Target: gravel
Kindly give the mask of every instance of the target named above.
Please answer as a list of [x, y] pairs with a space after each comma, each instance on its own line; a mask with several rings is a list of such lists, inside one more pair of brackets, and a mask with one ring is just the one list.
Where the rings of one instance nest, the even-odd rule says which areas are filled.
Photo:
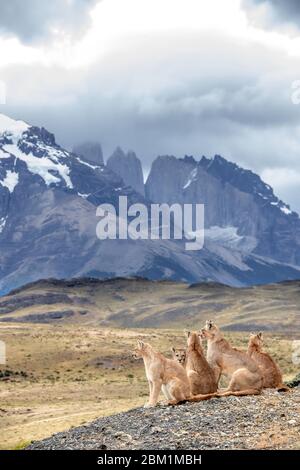
[[173, 407], [160, 406], [150, 409], [138, 408], [111, 416], [101, 418], [87, 425], [56, 434], [44, 440], [34, 442], [26, 449], [81, 449], [112, 450], [141, 449], [145, 450], [172, 449], [253, 449], [257, 448], [272, 449], [295, 449], [300, 447], [300, 387], [288, 393], [279, 393], [274, 390], [264, 391], [262, 395], [258, 396], [216, 398], [198, 403], [188, 403]]

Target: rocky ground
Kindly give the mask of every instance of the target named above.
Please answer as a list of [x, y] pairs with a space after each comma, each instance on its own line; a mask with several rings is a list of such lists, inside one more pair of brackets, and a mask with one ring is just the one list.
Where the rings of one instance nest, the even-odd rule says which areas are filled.
[[153, 409], [136, 408], [126, 412], [99, 419], [90, 424], [72, 429], [66, 432], [56, 434], [49, 438], [41, 441], [33, 442], [27, 449], [125, 449], [234, 449], [300, 449], [300, 388], [296, 387], [291, 393], [279, 393], [275, 391], [265, 391], [261, 396], [235, 397], [220, 398], [198, 403], [189, 403], [174, 407], [159, 406]]

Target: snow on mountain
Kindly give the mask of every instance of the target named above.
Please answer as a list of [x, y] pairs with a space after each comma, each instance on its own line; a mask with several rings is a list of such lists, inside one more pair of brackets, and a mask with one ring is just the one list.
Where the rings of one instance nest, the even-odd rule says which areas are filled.
[[[185, 240], [98, 240], [96, 236], [96, 226], [99, 220], [96, 216], [96, 207], [101, 203], [111, 203], [117, 208], [119, 195], [127, 195], [129, 205], [137, 202], [150, 203], [144, 196], [114, 170], [87, 160], [73, 152], [69, 152], [56, 143], [54, 135], [46, 130], [0, 115], [0, 293], [29, 282], [42, 278], [68, 278], [87, 275], [100, 278], [137, 275], [157, 279], [169, 279], [193, 282], [210, 280], [238, 286], [300, 277], [299, 267], [274, 260], [272, 256], [263, 257], [249, 246], [258, 240], [259, 232], [263, 239], [275, 214], [280, 213], [285, 236], [282, 243], [289, 250], [297, 245], [293, 237], [299, 228], [296, 214], [286, 215], [277, 207], [271, 205], [272, 213], [260, 206], [256, 194], [249, 192], [245, 195], [240, 188], [242, 184], [239, 179], [233, 184], [213, 175], [201, 165], [191, 157], [180, 160], [170, 157], [159, 157], [159, 175], [153, 168], [147, 182], [147, 191], [152, 200], [164, 199], [176, 202], [201, 201], [206, 193], [215, 202], [208, 210], [209, 230], [204, 249], [198, 252], [185, 251]], [[258, 187], [258, 191], [265, 197], [272, 194], [272, 189]], [[141, 184], [141, 176], [139, 171], [132, 173]], [[131, 156], [126, 162], [133, 161], [136, 170], [136, 157]], [[249, 228], [253, 222], [257, 229], [253, 234]], [[256, 224], [261, 224], [260, 233]], [[267, 248], [275, 248], [266, 243]]]
[[157, 203], [168, 203], [191, 204], [200, 203], [205, 205], [205, 223], [206, 231], [205, 236], [207, 240], [215, 236], [214, 232], [217, 226], [222, 232], [223, 239], [217, 242], [224, 245], [225, 241], [223, 236], [228, 227], [235, 227], [237, 237], [243, 237], [239, 241], [235, 239], [235, 247], [246, 252], [270, 258], [282, 262], [286, 262], [296, 265], [300, 265], [300, 221], [299, 216], [274, 194], [273, 189], [258, 176], [250, 170], [246, 170], [220, 156], [216, 155], [213, 159], [203, 157], [197, 162], [193, 157], [187, 156], [181, 159], [170, 156], [160, 156], [154, 161], [145, 186], [146, 190], [146, 197]]
[[[68, 188], [74, 188], [70, 178], [70, 167], [64, 162], [66, 155], [60, 151], [54, 151], [48, 146], [37, 145], [37, 148], [45, 152], [45, 156], [34, 156], [31, 152], [27, 153], [17, 145], [24, 143], [22, 139], [20, 139], [17, 144], [11, 144], [3, 145], [2, 149], [8, 154], [22, 161], [26, 164], [28, 170], [33, 174], [39, 175], [44, 181], [47, 186], [54, 184], [59, 183], [63, 180]], [[26, 151], [29, 146], [25, 143]]]
[[94, 163], [99, 166], [104, 164], [102, 148], [99, 142], [93, 142], [87, 141], [89, 142], [84, 142], [76, 145], [73, 149], [73, 153], [80, 156], [81, 157], [90, 162]]
[[18, 173], [14, 172], [15, 171], [8, 170], [5, 177], [0, 183], [3, 187], [6, 187], [9, 191], [11, 193], [13, 192], [15, 188], [18, 183], [19, 177]]
[[23, 132], [25, 132], [30, 127], [28, 124], [20, 120], [19, 121], [15, 120], [12, 119], [7, 116], [0, 113], [0, 133], [4, 136], [8, 136], [14, 139], [19, 139]]
[[[47, 187], [59, 187], [74, 191], [79, 195], [95, 197], [95, 190], [97, 194], [97, 182], [99, 178], [103, 180], [102, 176], [110, 179], [114, 186], [119, 187], [124, 185], [119, 177], [102, 166], [93, 164], [83, 160], [79, 156], [64, 149], [56, 143], [54, 135], [50, 133], [43, 128], [38, 128], [27, 124], [22, 121], [15, 121], [0, 114], [0, 187], [7, 188], [10, 193], [14, 192], [18, 185], [27, 174], [35, 177]], [[91, 181], [85, 182], [84, 175], [89, 175], [94, 183], [91, 189]]]
[[189, 176], [188, 180], [183, 187], [183, 189], [187, 189], [191, 184], [194, 181], [196, 181], [198, 170], [198, 168], [194, 168], [191, 172]]

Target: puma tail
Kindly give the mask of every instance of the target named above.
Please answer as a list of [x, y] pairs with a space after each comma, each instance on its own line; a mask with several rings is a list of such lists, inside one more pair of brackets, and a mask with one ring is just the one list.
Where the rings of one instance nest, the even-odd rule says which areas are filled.
[[231, 391], [217, 392], [215, 396], [218, 397], [237, 396], [257, 395], [261, 394], [261, 390], [255, 389], [245, 389], [247, 390], [235, 391]]
[[195, 395], [191, 397], [186, 400], [188, 402], [199, 402], [204, 400], [208, 400], [214, 397], [218, 397], [218, 392], [212, 392], [214, 393], [205, 394], [201, 394]]
[[278, 386], [277, 389], [278, 392], [291, 392], [291, 388], [288, 386], [284, 384], [282, 384]]

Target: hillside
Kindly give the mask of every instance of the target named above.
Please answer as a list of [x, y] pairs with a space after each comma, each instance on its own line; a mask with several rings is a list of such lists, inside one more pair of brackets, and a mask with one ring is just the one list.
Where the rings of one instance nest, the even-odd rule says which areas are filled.
[[[170, 357], [172, 346], [183, 347], [186, 342], [182, 326], [178, 329], [122, 329], [65, 324], [0, 323], [0, 338], [7, 344], [7, 364], [0, 367], [0, 412], [1, 430], [0, 449], [23, 447], [33, 440], [41, 440], [55, 433], [88, 423], [96, 419], [142, 406], [146, 402], [149, 392], [143, 362], [132, 358], [132, 350], [139, 338], [152, 344], [155, 349]], [[271, 333], [265, 332], [265, 349], [277, 360], [286, 381], [293, 379], [299, 371], [299, 365], [292, 363], [293, 341], [296, 337], [296, 333]], [[235, 346], [246, 349], [249, 332], [225, 332], [226, 338]], [[222, 380], [222, 386], [227, 385]]]
[[[0, 114], [0, 296], [25, 284], [45, 278], [68, 279], [76, 277], [93, 277], [98, 278], [138, 276], [156, 280], [168, 280], [192, 283], [211, 281], [239, 287], [300, 278], [299, 216], [290, 210], [288, 205], [277, 198], [270, 187], [254, 174], [218, 157], [210, 161], [206, 159], [197, 162], [192, 158], [159, 157], [154, 162], [147, 183], [144, 188], [141, 163], [133, 152], [126, 154], [119, 149], [104, 166], [101, 156], [101, 149], [87, 143], [79, 148], [79, 154], [71, 152], [59, 145], [52, 133], [43, 128]], [[188, 227], [176, 220], [183, 238], [174, 239], [173, 230], [175, 222], [169, 219], [158, 222], [159, 239], [150, 238], [153, 219], [148, 210], [154, 202], [205, 204], [205, 241], [201, 250], [187, 251], [185, 243], [195, 228], [200, 229], [200, 225]], [[116, 229], [116, 239], [99, 239], [95, 233], [100, 219], [95, 212], [100, 204], [111, 204], [118, 223], [128, 219], [119, 208], [119, 196], [126, 198], [127, 210], [135, 203], [142, 203], [149, 216], [149, 223], [143, 233], [125, 234], [125, 240]], [[166, 239], [162, 235], [162, 226], [170, 228], [171, 236]], [[68, 309], [63, 315], [71, 315]]]
[[261, 396], [253, 397], [213, 399], [205, 402], [194, 404], [186, 404], [175, 407], [164, 407], [147, 410], [140, 408], [116, 415], [100, 419], [88, 425], [55, 435], [43, 441], [34, 443], [28, 448], [37, 450], [70, 449], [92, 449], [96, 450], [115, 449], [142, 449], [146, 450], [157, 449], [192, 449], [196, 450], [215, 449], [298, 449], [300, 442], [299, 436], [300, 388], [288, 394], [280, 394], [274, 391], [265, 391]]
[[196, 328], [201, 326], [206, 319], [213, 318], [226, 330], [236, 331], [264, 330], [282, 332], [291, 332], [300, 331], [300, 280], [246, 288], [236, 288], [214, 283], [202, 283], [190, 285], [168, 281], [151, 281], [139, 278], [129, 279], [121, 278], [103, 281], [89, 278], [66, 281], [48, 280], [36, 282], [14, 291], [9, 295], [0, 298], [0, 322], [18, 322], [72, 324], [99, 326], [141, 328], [148, 327], [181, 328], [185, 327]]

